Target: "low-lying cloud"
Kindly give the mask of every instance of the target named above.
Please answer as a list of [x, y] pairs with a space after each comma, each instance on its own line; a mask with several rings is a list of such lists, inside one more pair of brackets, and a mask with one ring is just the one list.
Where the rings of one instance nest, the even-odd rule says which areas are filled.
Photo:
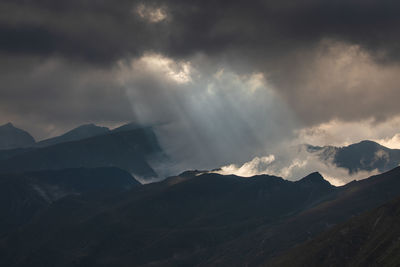
[[225, 175], [232, 174], [245, 177], [249, 177], [262, 174], [273, 175], [289, 180], [294, 181], [298, 180], [313, 172], [317, 171], [320, 172], [323, 177], [333, 185], [340, 186], [352, 181], [357, 180], [364, 179], [379, 173], [378, 170], [366, 171], [360, 171], [350, 174], [348, 169], [337, 167], [333, 162], [333, 158], [321, 158], [319, 153], [310, 153], [305, 146], [295, 146], [279, 152], [275, 155], [270, 155], [263, 157], [256, 157], [250, 161], [243, 164], [244, 165], [232, 164], [224, 166], [214, 172]]

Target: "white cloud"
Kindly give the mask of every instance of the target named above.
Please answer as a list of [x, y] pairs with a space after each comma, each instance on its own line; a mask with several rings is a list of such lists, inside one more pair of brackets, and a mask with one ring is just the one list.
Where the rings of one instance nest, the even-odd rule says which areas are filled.
[[275, 159], [274, 155], [267, 155], [269, 156], [261, 157], [256, 157], [250, 161], [245, 163], [241, 166], [234, 164], [229, 165], [221, 167], [221, 169], [217, 171], [215, 172], [223, 175], [232, 174], [244, 177], [250, 177], [255, 175], [262, 174]]
[[398, 133], [394, 135], [395, 136], [379, 139], [372, 139], [375, 141], [379, 143], [384, 146], [394, 149], [400, 149], [400, 134]]
[[161, 22], [167, 18], [167, 15], [166, 10], [160, 7], [154, 8], [156, 7], [150, 7], [143, 4], [141, 4], [134, 9], [134, 13], [138, 14], [141, 18], [153, 23]]
[[145, 53], [142, 57], [128, 61], [122, 61], [122, 60], [118, 62], [119, 70], [119, 75], [122, 79], [123, 83], [127, 83], [131, 80], [135, 79], [138, 73], [150, 73], [154, 75], [163, 76], [162, 78], [168, 80], [172, 81], [178, 84], [184, 84], [189, 82], [193, 79], [191, 77], [192, 69], [190, 61], [175, 61], [172, 59], [156, 53]]
[[324, 161], [320, 158], [318, 153], [309, 153], [304, 146], [293, 146], [291, 147], [281, 148], [276, 155], [269, 155], [265, 157], [257, 157], [241, 165], [232, 164], [221, 167], [216, 173], [225, 175], [232, 174], [245, 177], [249, 177], [263, 174], [279, 176], [285, 179], [293, 181], [301, 179], [311, 173], [316, 171], [320, 172], [323, 177], [333, 185], [340, 186], [354, 180], [358, 180], [367, 178], [378, 173], [378, 171], [374, 170], [370, 172], [364, 171], [360, 171], [354, 174], [350, 175], [347, 169], [341, 168], [334, 165], [331, 160]]
[[343, 146], [358, 142], [364, 140], [372, 140], [390, 148], [400, 148], [400, 137], [399, 133], [400, 127], [400, 115], [389, 120], [378, 123], [371, 119], [367, 120], [362, 120], [354, 122], [345, 122], [338, 120], [333, 120], [329, 122], [320, 124], [316, 126], [301, 129], [297, 131], [298, 138], [293, 143], [305, 143], [322, 146], [326, 145]]

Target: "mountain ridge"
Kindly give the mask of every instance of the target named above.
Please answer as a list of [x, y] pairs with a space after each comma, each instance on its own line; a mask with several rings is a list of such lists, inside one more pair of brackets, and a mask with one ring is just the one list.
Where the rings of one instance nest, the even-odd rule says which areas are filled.
[[[400, 195], [400, 167], [389, 172], [352, 183], [346, 186], [336, 187], [325, 183], [320, 174], [314, 173], [296, 182], [288, 181], [278, 177], [263, 175], [247, 178], [230, 175], [226, 176], [213, 173], [205, 173], [198, 175], [199, 171], [182, 172], [183, 177], [176, 176], [161, 182], [141, 186], [114, 197], [111, 202], [92, 199], [83, 200], [77, 196], [66, 198], [60, 203], [46, 211], [46, 214], [0, 241], [1, 251], [9, 251], [18, 246], [19, 254], [6, 254], [8, 266], [15, 266], [14, 259], [19, 259], [20, 263], [28, 265], [40, 262], [44, 254], [52, 253], [50, 261], [52, 265], [68, 264], [71, 260], [79, 266], [111, 265], [116, 266], [141, 266], [145, 265], [164, 266], [189, 265], [210, 266], [231, 266], [258, 265], [319, 234], [336, 224], [344, 222], [351, 217], [378, 206], [395, 197]], [[42, 233], [44, 223], [46, 231], [41, 237], [25, 244], [18, 240], [24, 240], [32, 234]], [[76, 250], [84, 244], [90, 244], [82, 250]], [[60, 229], [71, 229], [65, 234]], [[72, 212], [68, 219], [63, 217]], [[37, 248], [32, 252], [31, 246]]]
[[43, 140], [36, 143], [35, 146], [38, 147], [42, 147], [46, 146], [53, 145], [60, 143], [72, 141], [76, 141], [92, 137], [109, 133], [111, 131], [106, 127], [98, 126], [92, 123], [88, 124], [84, 124], [72, 129], [61, 135]]
[[129, 171], [129, 172], [145, 178], [150, 177], [157, 177], [156, 173], [148, 163], [148, 157], [158, 153], [162, 153], [162, 150], [155, 135], [150, 128], [138, 128], [134, 130], [112, 132], [87, 138], [80, 140], [65, 142], [43, 147], [24, 149], [17, 151], [3, 151], [5, 154], [3, 160], [0, 160], [0, 172], [30, 171], [60, 169], [82, 167], [90, 167], [88, 168], [114, 166]]
[[348, 172], [351, 175], [360, 171], [366, 171], [370, 172], [377, 169], [381, 173], [399, 166], [400, 162], [400, 149], [390, 149], [376, 142], [368, 140], [364, 140], [357, 143], [351, 144], [347, 146], [340, 147], [332, 146], [314, 146], [306, 144], [306, 148], [309, 153], [317, 153], [318, 156], [322, 161], [335, 164], [338, 167], [345, 168]]

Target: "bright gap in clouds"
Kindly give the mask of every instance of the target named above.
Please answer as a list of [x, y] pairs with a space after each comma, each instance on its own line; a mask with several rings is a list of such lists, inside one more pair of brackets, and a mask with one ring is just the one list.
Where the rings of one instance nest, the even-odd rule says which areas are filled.
[[393, 136], [385, 142], [395, 147], [397, 130], [400, 124], [400, 117], [378, 124], [371, 119], [355, 122], [345, 122], [337, 120], [306, 128], [302, 127], [262, 73], [238, 74], [227, 67], [210, 67], [207, 72], [202, 71], [209, 66], [202, 65], [204, 61], [198, 58], [182, 61], [176, 61], [161, 54], [145, 53], [141, 58], [121, 61], [115, 71], [120, 83], [125, 89], [137, 121], [143, 124], [157, 125], [156, 131], [162, 146], [172, 159], [171, 166], [162, 165], [158, 168], [166, 175], [176, 174], [187, 169], [214, 169], [222, 166], [220, 173], [248, 176], [259, 174], [277, 175], [290, 180], [296, 180], [314, 171], [318, 171], [333, 184], [340, 185], [355, 179], [365, 178], [375, 173], [360, 172], [350, 177], [345, 169], [335, 167], [333, 163], [322, 162], [317, 156], [299, 148], [302, 144], [343, 146], [366, 139], [378, 140]]
[[160, 7], [153, 7], [147, 6], [143, 4], [139, 4], [135, 9], [134, 7], [133, 12], [143, 19], [144, 19], [152, 23], [155, 23], [160, 22], [166, 19], [167, 15], [166, 10]]
[[116, 70], [116, 74], [119, 78], [121, 85], [125, 88], [137, 121], [143, 124], [157, 125], [156, 130], [161, 143], [166, 152], [173, 158], [176, 165], [172, 174], [189, 169], [210, 169], [234, 162], [245, 162], [257, 155], [261, 155], [267, 150], [290, 138], [296, 123], [293, 116], [283, 101], [275, 94], [264, 75], [258, 72], [242, 74], [237, 73], [224, 66], [216, 66], [204, 64], [205, 60], [200, 56], [184, 61], [177, 61], [160, 54], [148, 53], [137, 59], [120, 61]]

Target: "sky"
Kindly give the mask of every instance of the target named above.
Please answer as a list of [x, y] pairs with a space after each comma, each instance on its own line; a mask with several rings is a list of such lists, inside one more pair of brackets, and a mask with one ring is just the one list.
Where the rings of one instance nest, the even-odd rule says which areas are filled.
[[398, 102], [400, 95], [399, 2], [382, 0], [307, 0], [303, 1], [267, 0], [262, 1], [222, 0], [184, 1], [180, 0], [148, 1], [75, 0], [65, 1], [43, 0], [1, 0], [0, 6], [0, 123], [12, 122], [17, 126], [30, 132], [38, 140], [53, 136], [85, 123], [93, 123], [113, 127], [128, 122], [157, 126], [157, 134], [165, 150], [187, 166], [195, 168], [207, 168], [235, 163], [242, 164], [256, 158], [270, 157], [277, 148], [303, 143], [318, 145], [344, 145], [366, 139], [374, 140], [393, 148], [400, 148], [400, 106]]

